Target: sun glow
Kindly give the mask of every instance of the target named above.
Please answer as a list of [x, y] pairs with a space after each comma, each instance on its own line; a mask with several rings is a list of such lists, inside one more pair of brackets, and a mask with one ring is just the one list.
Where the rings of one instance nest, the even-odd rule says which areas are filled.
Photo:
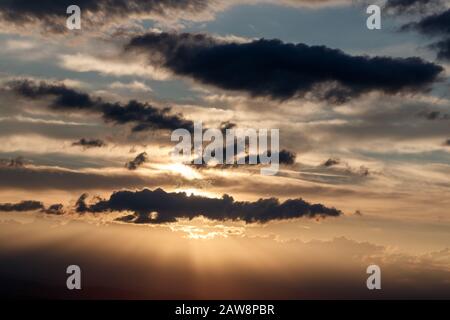
[[157, 165], [158, 169], [169, 171], [173, 173], [177, 173], [181, 175], [187, 179], [192, 180], [197, 179], [201, 179], [202, 175], [198, 172], [190, 167], [180, 163], [174, 163], [170, 164], [165, 164]]

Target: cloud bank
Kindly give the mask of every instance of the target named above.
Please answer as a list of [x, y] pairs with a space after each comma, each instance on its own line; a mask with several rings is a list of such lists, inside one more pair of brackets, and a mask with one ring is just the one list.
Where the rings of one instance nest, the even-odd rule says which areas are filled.
[[326, 207], [321, 204], [311, 204], [301, 199], [289, 199], [283, 202], [275, 198], [263, 199], [253, 202], [242, 202], [236, 201], [230, 196], [226, 194], [220, 199], [191, 195], [189, 196], [185, 193], [169, 193], [159, 188], [153, 191], [148, 189], [140, 191], [118, 191], [112, 194], [108, 200], [101, 200], [91, 205], [87, 205], [84, 198], [80, 198], [77, 205], [77, 212], [90, 212], [95, 213], [113, 211], [133, 211], [133, 214], [120, 218], [120, 221], [136, 223], [161, 223], [174, 222], [181, 218], [192, 219], [199, 216], [203, 216], [209, 219], [223, 221], [227, 220], [242, 221], [249, 223], [264, 223], [275, 220], [293, 219], [302, 217], [317, 218], [331, 216], [336, 217], [342, 214], [341, 210]]
[[317, 99], [340, 103], [369, 92], [376, 91], [393, 94], [426, 90], [435, 80], [444, 68], [416, 57], [402, 58], [351, 56], [339, 50], [321, 46], [310, 46], [303, 44], [284, 43], [279, 40], [260, 39], [247, 43], [235, 43], [225, 42], [204, 34], [149, 33], [133, 38], [125, 48], [146, 54], [151, 64], [160, 64], [178, 75], [191, 78], [201, 83], [215, 86], [222, 89], [243, 91], [253, 96], [261, 96], [282, 100], [298, 97], [312, 96]]
[[60, 111], [80, 111], [100, 113], [106, 122], [112, 122], [116, 124], [126, 124], [130, 123], [134, 124], [132, 130], [135, 132], [154, 129], [169, 130], [174, 130], [180, 128], [184, 128], [190, 131], [193, 131], [193, 122], [185, 119], [179, 114], [171, 114], [171, 108], [157, 108], [147, 103], [131, 100], [125, 104], [117, 102], [113, 103], [107, 102], [98, 97], [92, 97], [88, 94], [65, 86], [65, 84], [41, 82], [38, 83], [31, 80], [16, 80], [8, 83], [7, 86], [20, 96], [35, 100], [47, 98], [54, 98], [49, 107], [52, 109]]

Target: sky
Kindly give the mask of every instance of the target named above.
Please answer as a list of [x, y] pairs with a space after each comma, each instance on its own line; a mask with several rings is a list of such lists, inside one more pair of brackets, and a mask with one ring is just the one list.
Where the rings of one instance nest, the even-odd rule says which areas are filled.
[[[277, 0], [163, 0], [39, 1], [0, 1], [0, 283], [0, 295], [5, 297], [164, 299], [312, 299], [450, 298], [450, 3], [446, 0]], [[202, 165], [174, 162], [172, 132], [180, 128], [192, 132], [196, 121], [211, 129], [279, 129], [280, 167], [276, 175], [261, 175], [261, 165]], [[66, 287], [66, 267], [72, 263], [81, 266], [83, 291], [69, 291]], [[367, 290], [367, 266], [377, 264], [382, 272], [382, 290]], [[66, 8], [73, 3], [81, 8], [81, 30], [68, 30]], [[381, 29], [368, 30], [366, 8], [372, 3], [381, 7]]]

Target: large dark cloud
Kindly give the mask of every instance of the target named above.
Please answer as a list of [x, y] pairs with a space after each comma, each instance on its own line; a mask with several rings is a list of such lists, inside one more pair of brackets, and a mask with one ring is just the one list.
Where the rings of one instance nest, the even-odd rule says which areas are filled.
[[171, 108], [157, 108], [147, 103], [132, 100], [125, 104], [117, 102], [113, 103], [107, 102], [98, 97], [92, 97], [88, 94], [65, 86], [64, 84], [41, 82], [38, 83], [30, 80], [15, 80], [6, 85], [19, 95], [31, 99], [43, 99], [49, 97], [54, 98], [49, 107], [55, 110], [64, 111], [83, 111], [100, 113], [106, 122], [112, 122], [116, 124], [125, 124], [130, 123], [134, 124], [133, 129], [134, 132], [153, 129], [174, 130], [179, 128], [183, 128], [193, 131], [193, 122], [185, 119], [179, 114], [171, 114]]
[[208, 6], [209, 0], [79, 0], [75, 1], [69, 0], [42, 0], [38, 1], [26, 0], [0, 1], [0, 18], [14, 25], [20, 25], [39, 22], [44, 27], [46, 31], [63, 32], [66, 30], [65, 21], [67, 18], [66, 9], [71, 5], [78, 5], [81, 9], [83, 18], [82, 23], [82, 27], [98, 25], [97, 27], [116, 18], [121, 18], [128, 19], [134, 15], [139, 16], [152, 15], [165, 16], [176, 10], [180, 12], [193, 13], [205, 10]]
[[310, 46], [303, 44], [284, 43], [279, 40], [260, 39], [247, 43], [234, 43], [224, 42], [203, 34], [191, 34], [149, 33], [132, 39], [127, 46], [127, 50], [134, 50], [147, 53], [152, 63], [159, 63], [179, 75], [190, 77], [202, 83], [229, 90], [239, 90], [247, 92], [253, 96], [265, 96], [277, 99], [284, 99], [306, 96], [310, 94], [315, 98], [337, 102], [342, 102], [368, 92], [377, 91], [392, 94], [426, 89], [435, 81], [443, 68], [416, 57], [402, 58], [351, 56], [341, 51], [323, 46]]
[[159, 188], [153, 191], [146, 189], [139, 191], [119, 191], [112, 194], [108, 200], [101, 200], [94, 204], [88, 206], [82, 198], [78, 203], [77, 211], [93, 212], [93, 213], [113, 211], [133, 211], [134, 214], [121, 218], [122, 221], [137, 223], [157, 223], [174, 222], [179, 218], [186, 218], [191, 219], [201, 216], [214, 220], [240, 220], [249, 223], [264, 223], [269, 221], [307, 217], [312, 218], [316, 217], [339, 216], [342, 212], [334, 208], [329, 208], [319, 204], [311, 204], [301, 199], [291, 199], [281, 202], [277, 198], [263, 199], [253, 202], [242, 202], [236, 201], [230, 196], [226, 194], [220, 199], [191, 195], [189, 196], [185, 193], [169, 193]]

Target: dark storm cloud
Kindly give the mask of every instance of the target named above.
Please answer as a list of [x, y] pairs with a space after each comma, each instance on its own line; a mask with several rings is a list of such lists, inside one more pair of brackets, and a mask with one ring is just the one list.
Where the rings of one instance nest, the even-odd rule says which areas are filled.
[[103, 140], [99, 139], [89, 139], [83, 138], [78, 141], [72, 143], [72, 146], [80, 146], [87, 149], [88, 148], [99, 148], [105, 146], [106, 144]]
[[416, 57], [402, 58], [351, 56], [341, 51], [323, 46], [310, 46], [303, 44], [284, 43], [279, 40], [260, 39], [249, 43], [226, 43], [204, 34], [187, 34], [149, 33], [132, 39], [127, 46], [127, 50], [135, 50], [148, 54], [151, 63], [160, 63], [178, 75], [190, 77], [202, 83], [216, 86], [223, 89], [245, 91], [254, 96], [266, 96], [275, 99], [286, 99], [306, 96], [309, 92], [315, 98], [336, 102], [342, 102], [371, 91], [379, 91], [390, 94], [427, 89], [436, 79], [444, 68]]
[[148, 157], [146, 152], [143, 152], [136, 156], [133, 160], [126, 163], [125, 166], [128, 170], [135, 170], [143, 164], [148, 161]]
[[[169, 193], [159, 188], [153, 191], [146, 189], [134, 192], [130, 191], [119, 191], [112, 194], [108, 200], [101, 200], [94, 204], [89, 206], [83, 200], [78, 206], [77, 210], [89, 212], [128, 211], [134, 211], [133, 215], [121, 218], [122, 221], [137, 223], [157, 223], [174, 222], [179, 218], [185, 218], [192, 219], [199, 216], [203, 216], [210, 219], [224, 221], [224, 220], [243, 221], [247, 223], [265, 223], [269, 221], [306, 217], [311, 218], [342, 215], [341, 211], [334, 208], [329, 208], [319, 204], [311, 204], [301, 199], [291, 199], [281, 202], [277, 198], [263, 199], [253, 202], [242, 202], [236, 201], [230, 196], [226, 194], [220, 199], [191, 195], [189, 196], [185, 193]], [[86, 208], [80, 210], [78, 208]]]
[[68, 16], [65, 10], [71, 5], [78, 5], [81, 9], [83, 16], [83, 25], [89, 24], [94, 22], [98, 24], [107, 22], [115, 18], [124, 18], [128, 19], [132, 15], [146, 15], [150, 14], [164, 16], [172, 10], [195, 13], [206, 9], [210, 0], [79, 0], [75, 1], [69, 0], [42, 0], [38, 1], [28, 0], [17, 0], [11, 1], [7, 0], [5, 1], [0, 1], [0, 18], [10, 23], [17, 25], [40, 22], [47, 31], [62, 32], [66, 31], [65, 24], [65, 20]]
[[411, 23], [407, 24], [403, 27], [403, 30], [415, 30], [425, 35], [430, 36], [434, 36], [441, 37], [443, 39], [431, 45], [430, 44], [430, 48], [437, 50], [438, 54], [438, 58], [444, 60], [450, 60], [450, 9], [427, 16], [418, 22]]
[[37, 83], [30, 80], [19, 80], [10, 82], [6, 85], [12, 89], [15, 93], [26, 98], [35, 100], [49, 97], [54, 98], [49, 107], [55, 110], [64, 111], [83, 111], [101, 113], [105, 122], [112, 122], [116, 124], [134, 123], [133, 132], [155, 129], [168, 130], [174, 130], [180, 128], [184, 128], [191, 131], [193, 130], [193, 125], [192, 121], [184, 119], [181, 114], [171, 114], [171, 109], [167, 108], [159, 109], [149, 104], [132, 100], [125, 104], [119, 103], [109, 103], [98, 97], [92, 97], [85, 93], [67, 87], [63, 84], [58, 84], [42, 82]]

